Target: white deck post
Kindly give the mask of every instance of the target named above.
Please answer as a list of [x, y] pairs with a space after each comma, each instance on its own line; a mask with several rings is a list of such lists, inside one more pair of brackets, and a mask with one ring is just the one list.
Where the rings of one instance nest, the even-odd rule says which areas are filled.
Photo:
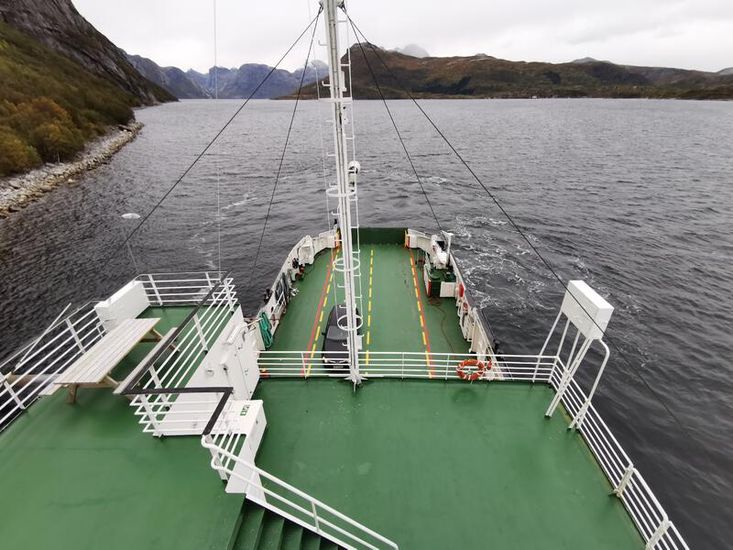
[[151, 405], [149, 401], [147, 395], [139, 395], [140, 400], [152, 426], [153, 426], [153, 432], [154, 436], [158, 437], [162, 436], [155, 414]]
[[86, 349], [79, 337], [78, 334], [68, 316], [65, 320], [65, 324], [66, 324], [72, 336], [82, 353], [86, 352]]
[[551, 417], [557, 406], [561, 401], [574, 376], [577, 371], [589, 348], [591, 343], [591, 339], [586, 339], [582, 344], [580, 349], [574, 358], [572, 363], [564, 372], [560, 384], [552, 401], [545, 414], [546, 417]]
[[316, 505], [314, 500], [311, 500], [311, 504], [312, 512], [314, 520], [314, 524], [316, 531], [320, 536], [321, 533], [319, 519], [318, 517]]
[[208, 347], [205, 336], [202, 329], [198, 316], [198, 313], [195, 313], [193, 317], [195, 328], [201, 344], [204, 350], [208, 352]]
[[26, 407], [23, 402], [17, 394], [13, 389], [11, 385], [8, 383], [4, 374], [0, 373], [0, 381], [5, 388], [8, 392], [11, 397], [16, 403], [20, 409], [24, 410]]
[[154, 281], [152, 274], [148, 274], [147, 276], [150, 284], [159, 306], [162, 306], [163, 302], [160, 294], [156, 284]]
[[219, 476], [223, 481], [227, 481], [228, 477], [224, 470], [224, 466], [221, 460], [217, 451], [218, 447], [214, 446], [213, 438], [209, 435], [204, 435], [203, 438], [206, 443], [212, 457], [212, 466], [216, 465], [220, 467], [221, 469], [214, 467], [215, 470]]
[[653, 550], [661, 540], [664, 536], [671, 526], [671, 521], [666, 517], [666, 513], [664, 517], [657, 528], [647, 543], [645, 547], [646, 550]]
[[225, 280], [224, 282], [224, 286], [226, 295], [226, 299], [231, 313], [234, 311], [235, 307], [232, 297], [230, 281], [229, 280]]
[[629, 463], [629, 464], [623, 474], [622, 478], [617, 486], [614, 488], [613, 493], [620, 498], [622, 497], [625, 490], [632, 478], [636, 470], [633, 463]]
[[592, 387], [585, 401], [570, 425], [570, 428], [578, 429], [581, 428], [583, 422], [591, 403], [591, 401], [597, 388], [609, 358], [610, 352], [609, 347], [601, 340], [597, 340], [605, 348], [605, 355], [598, 373], [595, 379]]
[[532, 383], [536, 382], [536, 378], [538, 373], [539, 367], [541, 361], [541, 357], [543, 356], [551, 337], [554, 332], [558, 322], [563, 312], [559, 312], [545, 340], [538, 357], [532, 379]]

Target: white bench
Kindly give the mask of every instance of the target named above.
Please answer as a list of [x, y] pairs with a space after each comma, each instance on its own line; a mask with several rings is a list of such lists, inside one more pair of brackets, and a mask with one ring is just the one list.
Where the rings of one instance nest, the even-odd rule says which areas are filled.
[[146, 319], [125, 319], [97, 342], [75, 362], [54, 380], [54, 386], [67, 386], [69, 390], [69, 403], [75, 402], [78, 386], [93, 387], [108, 386], [117, 387], [118, 383], [108, 375], [122, 361], [127, 354], [151, 332], [155, 335], [157, 340], [162, 340], [161, 335], [153, 329], [160, 320], [159, 318], [150, 318]]

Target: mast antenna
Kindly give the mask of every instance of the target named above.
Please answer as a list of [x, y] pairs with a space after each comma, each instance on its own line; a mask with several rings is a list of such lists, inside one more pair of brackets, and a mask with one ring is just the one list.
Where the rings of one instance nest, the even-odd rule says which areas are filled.
[[[347, 89], [344, 68], [350, 68], [348, 63], [342, 63], [340, 57], [339, 28], [338, 9], [344, 7], [344, 0], [320, 0], [325, 14], [329, 72], [329, 82], [330, 96], [327, 100], [331, 105], [333, 130], [336, 184], [327, 188], [327, 195], [338, 199], [338, 225], [340, 232], [341, 248], [342, 256], [334, 261], [334, 269], [342, 273], [345, 302], [345, 315], [339, 315], [338, 326], [347, 333], [349, 377], [354, 386], [361, 384], [362, 379], [359, 367], [359, 352], [361, 345], [360, 329], [362, 322], [356, 305], [358, 301], [356, 280], [359, 276], [359, 250], [354, 250], [354, 237], [358, 232], [357, 195], [356, 176], [361, 168], [355, 160], [349, 161], [349, 142], [353, 143], [353, 130], [349, 117], [352, 100], [351, 89]], [[346, 126], [352, 130], [352, 135], [347, 135]]]

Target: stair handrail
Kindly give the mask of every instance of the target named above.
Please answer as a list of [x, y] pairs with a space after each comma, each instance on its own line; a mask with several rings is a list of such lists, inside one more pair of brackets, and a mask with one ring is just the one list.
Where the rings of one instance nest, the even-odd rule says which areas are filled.
[[310, 495], [248, 461], [220, 447], [212, 442], [210, 434], [206, 429], [202, 439], [202, 446], [208, 449], [212, 454], [211, 467], [215, 470], [235, 477], [249, 485], [253, 484], [252, 479], [247, 479], [233, 471], [233, 468], [225, 467], [218, 458], [222, 456], [242, 464], [251, 471], [250, 478], [255, 473], [267, 479], [290, 492], [299, 496], [311, 504], [311, 510], [307, 510], [299, 505], [261, 485], [255, 486], [260, 490], [286, 503], [293, 508], [313, 517], [315, 529], [319, 530], [319, 525], [324, 524], [348, 536], [357, 542], [371, 549], [378, 550], [378, 548], [368, 543], [357, 536], [344, 530], [325, 519], [318, 517], [316, 510], [320, 508], [333, 515], [381, 542], [387, 547], [395, 550], [399, 549], [398, 545], [393, 541], [379, 534], [353, 519], [338, 511]]

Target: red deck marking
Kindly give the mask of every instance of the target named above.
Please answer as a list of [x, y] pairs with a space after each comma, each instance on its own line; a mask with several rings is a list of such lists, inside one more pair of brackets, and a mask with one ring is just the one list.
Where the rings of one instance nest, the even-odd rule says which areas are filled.
[[410, 251], [410, 261], [413, 278], [413, 282], [416, 294], [416, 299], [420, 320], [422, 335], [426, 351], [426, 360], [430, 378], [432, 378], [434, 373], [431, 363], [430, 356], [431, 351], [430, 344], [429, 334], [426, 321], [424, 314], [424, 308], [421, 304], [422, 296], [421, 298], [420, 287], [418, 280], [412, 251]]
[[[310, 351], [310, 359], [312, 359], [314, 355], [313, 346], [315, 342], [317, 330], [319, 323], [320, 314], [323, 309], [328, 294], [327, 293], [328, 284], [331, 276], [335, 255], [331, 251], [331, 256], [322, 290], [320, 301], [315, 315], [310, 338], [306, 351]], [[301, 373], [304, 377], [306, 373], [305, 364]]]

